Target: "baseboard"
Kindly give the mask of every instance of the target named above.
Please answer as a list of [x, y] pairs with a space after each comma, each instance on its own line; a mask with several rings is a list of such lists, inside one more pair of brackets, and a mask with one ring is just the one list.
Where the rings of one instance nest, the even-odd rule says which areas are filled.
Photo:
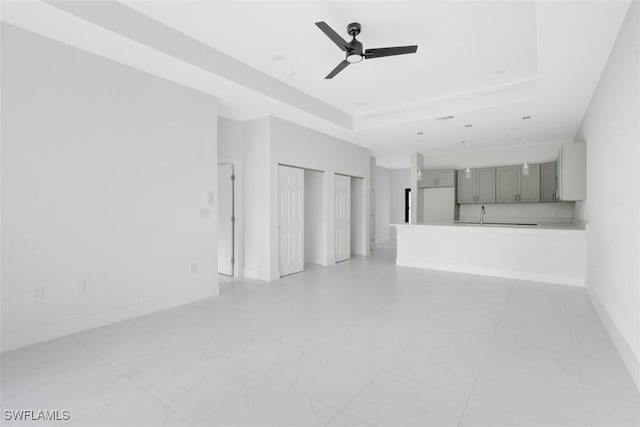
[[570, 277], [549, 275], [534, 273], [511, 270], [497, 269], [449, 264], [445, 264], [431, 263], [419, 260], [402, 259], [396, 258], [396, 265], [402, 266], [453, 272], [478, 275], [539, 282], [564, 285], [580, 287], [584, 287], [584, 279], [576, 277]]
[[586, 282], [585, 288], [595, 310], [608, 333], [632, 378], [638, 390], [640, 391], [640, 360], [636, 357], [625, 339], [616, 326], [613, 320], [596, 294], [590, 286], [588, 282]]
[[48, 324], [36, 329], [23, 329], [17, 334], [7, 337], [6, 333], [2, 338], [2, 352], [8, 351], [47, 341], [69, 335], [142, 316], [156, 312], [176, 307], [219, 295], [219, 288], [214, 288], [196, 290], [185, 293], [171, 295], [143, 302], [109, 310], [89, 316], [85, 316]]

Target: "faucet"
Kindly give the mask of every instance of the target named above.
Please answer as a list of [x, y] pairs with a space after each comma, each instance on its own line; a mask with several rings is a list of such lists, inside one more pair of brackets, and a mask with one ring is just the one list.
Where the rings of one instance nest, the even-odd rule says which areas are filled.
[[481, 212], [480, 225], [484, 225], [484, 216], [486, 212], [485, 211], [485, 207], [483, 204], [481, 207]]

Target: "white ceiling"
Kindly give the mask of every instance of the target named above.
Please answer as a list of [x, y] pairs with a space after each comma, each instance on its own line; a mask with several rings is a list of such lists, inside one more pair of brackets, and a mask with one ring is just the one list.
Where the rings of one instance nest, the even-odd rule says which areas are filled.
[[[271, 113], [370, 148], [380, 164], [390, 167], [407, 167], [410, 152], [430, 153], [459, 150], [461, 139], [476, 147], [509, 146], [573, 140], [628, 8], [629, 1], [440, 1], [385, 2], [235, 1], [127, 1], [126, 5], [178, 32], [162, 32], [125, 7], [111, 14], [108, 3], [98, 14], [81, 7], [29, 2], [3, 3], [3, 20], [64, 42], [218, 96], [225, 115], [242, 120]], [[313, 23], [323, 19], [346, 38], [345, 26], [354, 20], [363, 24], [359, 39], [367, 47], [419, 44], [418, 54], [370, 60], [349, 67], [331, 81], [322, 78], [343, 58], [343, 54]], [[182, 33], [214, 49], [199, 51], [196, 41], [179, 40]], [[448, 121], [436, 121], [434, 117], [451, 114], [456, 117]], [[183, 43], [192, 43], [198, 58], [186, 56], [192, 49]], [[88, 2], [89, 7], [100, 8], [104, 3]], [[225, 56], [240, 62], [226, 64]], [[533, 118], [523, 122], [523, 114]]]

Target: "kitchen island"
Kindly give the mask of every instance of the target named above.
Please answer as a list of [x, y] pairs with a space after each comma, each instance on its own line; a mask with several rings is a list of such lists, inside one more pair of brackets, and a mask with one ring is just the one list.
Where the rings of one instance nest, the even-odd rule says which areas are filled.
[[532, 225], [498, 224], [450, 223], [418, 224], [393, 224], [397, 229], [397, 265], [404, 266], [526, 280], [584, 287], [586, 253], [586, 230], [584, 226], [572, 224], [546, 224]]

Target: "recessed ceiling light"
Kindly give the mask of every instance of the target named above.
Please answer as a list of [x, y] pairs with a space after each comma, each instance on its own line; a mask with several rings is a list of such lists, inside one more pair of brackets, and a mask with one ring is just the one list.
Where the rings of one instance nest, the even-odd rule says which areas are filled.
[[520, 137], [516, 138], [516, 140], [522, 140], [523, 138], [524, 137]]
[[417, 135], [422, 135], [425, 133], [423, 131], [419, 131], [418, 130]]
[[451, 115], [448, 116], [445, 116], [437, 117], [436, 120], [447, 120], [452, 119], [455, 117]]
[[463, 144], [467, 142], [466, 140], [462, 140], [462, 141], [459, 142]]
[[527, 116], [523, 116], [522, 119], [525, 120], [529, 119], [532, 117], [528, 115]]
[[364, 102], [363, 101], [359, 101], [354, 104], [358, 107], [360, 107], [364, 105]]
[[279, 53], [280, 54], [274, 54], [272, 58], [276, 61], [282, 61], [286, 58], [285, 57], [284, 55]]
[[513, 127], [515, 128], [510, 128], [511, 131], [516, 131], [521, 129], [518, 127]]
[[472, 127], [472, 124], [465, 124], [465, 127], [468, 128]]
[[286, 75], [291, 77], [292, 76], [296, 74], [296, 73], [295, 69], [291, 68], [288, 68], [283, 70]]
[[506, 72], [507, 70], [505, 68], [501, 68], [496, 70], [496, 74], [502, 74]]

